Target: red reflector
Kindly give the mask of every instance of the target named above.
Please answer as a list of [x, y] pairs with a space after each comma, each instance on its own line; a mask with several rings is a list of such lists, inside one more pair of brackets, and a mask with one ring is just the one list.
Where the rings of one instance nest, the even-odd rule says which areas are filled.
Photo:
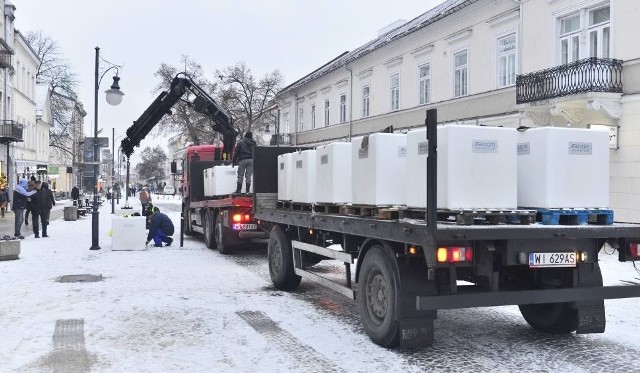
[[636, 257], [640, 256], [640, 243], [630, 243], [629, 246], [629, 255], [632, 256]]
[[465, 261], [472, 262], [473, 260], [473, 248], [471, 247], [466, 247], [465, 250]]

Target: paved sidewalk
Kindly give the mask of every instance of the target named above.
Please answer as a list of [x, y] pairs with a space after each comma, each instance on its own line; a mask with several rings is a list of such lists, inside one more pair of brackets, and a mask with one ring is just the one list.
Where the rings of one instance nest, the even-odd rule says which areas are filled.
[[[0, 219], [0, 236], [7, 235], [13, 236], [15, 228], [15, 215], [12, 210], [5, 213], [5, 217]], [[57, 200], [55, 205], [51, 211], [50, 217], [50, 221], [63, 218], [65, 206], [71, 206], [71, 200]], [[21, 229], [21, 234], [26, 237], [33, 236], [32, 221], [31, 215], [29, 217], [29, 225], [25, 225], [24, 222]]]

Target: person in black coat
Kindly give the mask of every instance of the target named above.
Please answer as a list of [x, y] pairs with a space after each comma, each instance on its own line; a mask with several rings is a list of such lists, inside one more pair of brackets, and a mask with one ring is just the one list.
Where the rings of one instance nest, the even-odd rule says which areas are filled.
[[153, 207], [153, 212], [150, 218], [150, 224], [146, 244], [148, 244], [153, 239], [155, 247], [162, 247], [162, 242], [166, 242], [166, 246], [170, 246], [173, 241], [171, 237], [174, 233], [174, 226], [170, 218], [166, 215], [160, 212], [159, 207]]
[[248, 131], [242, 140], [238, 142], [234, 150], [232, 166], [238, 165], [237, 178], [237, 188], [234, 194], [240, 194], [243, 180], [244, 179], [246, 183], [246, 193], [249, 193], [251, 182], [251, 178], [253, 170], [253, 150], [256, 144], [252, 137], [252, 132]]
[[41, 206], [40, 220], [42, 225], [42, 237], [49, 237], [47, 233], [47, 228], [49, 224], [50, 214], [51, 209], [55, 204], [55, 199], [49, 187], [48, 183], [43, 182], [40, 191], [37, 193], [40, 200]]
[[40, 229], [39, 224], [44, 207], [45, 199], [44, 193], [42, 191], [42, 185], [41, 181], [35, 181], [35, 188], [36, 192], [31, 198], [28, 204], [26, 222], [28, 219], [28, 214], [30, 211], [32, 218], [32, 226], [35, 238], [40, 238]]
[[79, 189], [75, 185], [72, 189], [71, 194], [71, 198], [73, 202], [73, 206], [77, 206], [78, 202], [77, 201], [79, 200], [80, 196]]

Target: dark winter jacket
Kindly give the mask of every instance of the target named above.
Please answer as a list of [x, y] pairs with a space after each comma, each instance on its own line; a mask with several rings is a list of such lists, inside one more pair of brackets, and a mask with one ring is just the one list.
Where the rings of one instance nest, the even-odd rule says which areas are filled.
[[32, 196], [37, 192], [35, 191], [27, 191], [27, 187], [28, 181], [26, 178], [22, 178], [19, 182], [14, 191], [13, 196], [13, 207], [12, 205], [13, 210], [20, 209], [27, 209], [28, 200], [27, 199]]
[[149, 232], [147, 237], [147, 241], [150, 241], [156, 234], [159, 228], [168, 236], [174, 235], [174, 226], [170, 218], [166, 215], [160, 212], [156, 212], [151, 218], [149, 229]]
[[4, 189], [0, 190], [0, 203], [4, 202], [8, 202], [9, 200], [9, 193], [7, 189], [6, 188], [2, 188]]
[[46, 210], [51, 210], [52, 208], [55, 204], [55, 199], [52, 192], [51, 191], [47, 182], [43, 182], [42, 185], [40, 192], [42, 194], [41, 199], [42, 204], [42, 208]]
[[246, 159], [253, 159], [253, 149], [256, 143], [252, 138], [246, 136], [236, 145], [233, 159], [233, 163], [236, 164], [240, 161]]
[[71, 195], [72, 200], [78, 200], [80, 196], [79, 189], [75, 186], [72, 188]]

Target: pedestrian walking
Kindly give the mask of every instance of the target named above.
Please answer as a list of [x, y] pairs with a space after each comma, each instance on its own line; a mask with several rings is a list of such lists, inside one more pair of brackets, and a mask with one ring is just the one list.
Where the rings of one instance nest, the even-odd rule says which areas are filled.
[[49, 224], [50, 216], [50, 212], [53, 206], [56, 204], [54, 196], [49, 187], [48, 183], [44, 182], [43, 181], [41, 189], [37, 194], [40, 194], [39, 199], [42, 205], [42, 211], [40, 217], [42, 228], [42, 237], [49, 237], [47, 233], [47, 229]]
[[78, 201], [80, 197], [80, 193], [78, 187], [76, 186], [75, 185], [72, 189], [71, 194], [71, 198], [73, 202], [73, 206], [77, 206], [78, 205]]
[[238, 165], [237, 178], [237, 188], [234, 194], [240, 194], [241, 192], [243, 180], [244, 178], [246, 185], [246, 193], [249, 193], [251, 182], [251, 178], [253, 170], [253, 149], [256, 144], [252, 137], [252, 132], [248, 131], [242, 140], [238, 142], [234, 150], [232, 166]]
[[9, 202], [10, 202], [9, 194], [7, 186], [5, 184], [0, 190], [0, 217], [3, 218], [5, 217], [5, 212]]
[[[26, 225], [30, 224], [28, 222], [31, 211], [30, 199], [29, 199], [26, 205], [24, 217], [24, 224]], [[36, 191], [35, 186], [35, 180], [32, 176], [31, 178], [32, 179], [28, 181], [27, 188], [28, 191]]]
[[13, 202], [12, 209], [15, 215], [15, 227], [14, 236], [21, 239], [25, 238], [21, 234], [21, 229], [24, 219], [25, 210], [27, 206], [29, 199], [37, 191], [33, 190], [29, 190], [29, 185], [28, 179], [22, 178], [16, 186], [14, 190], [13, 197]]
[[152, 199], [150, 194], [148, 188], [144, 187], [146, 188], [142, 188], [139, 194], [139, 199], [141, 203], [142, 207], [142, 216], [148, 216], [149, 214], [148, 209], [149, 211], [149, 206], [147, 206], [151, 203]]
[[44, 200], [44, 193], [42, 190], [42, 181], [35, 181], [35, 188], [36, 194], [32, 195], [28, 204], [29, 208], [32, 218], [32, 227], [34, 234], [34, 238], [40, 238], [40, 222], [42, 213], [43, 213], [45, 201]]
[[150, 220], [149, 232], [147, 238], [146, 245], [153, 239], [154, 243], [154, 247], [162, 247], [162, 242], [166, 243], [166, 246], [170, 246], [173, 241], [172, 235], [174, 234], [174, 226], [170, 218], [166, 215], [160, 212], [159, 207], [153, 207], [153, 209]]

